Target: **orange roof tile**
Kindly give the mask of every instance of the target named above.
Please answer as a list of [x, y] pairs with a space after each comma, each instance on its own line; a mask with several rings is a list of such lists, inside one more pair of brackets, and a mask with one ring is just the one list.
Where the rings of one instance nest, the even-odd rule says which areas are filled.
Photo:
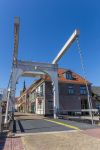
[[[70, 70], [60, 68], [58, 69], [58, 73], [59, 77], [58, 75], [58, 81], [63, 83], [76, 84], [86, 84], [87, 81], [88, 84], [92, 84], [84, 79], [84, 78]], [[35, 82], [31, 84], [31, 86], [25, 90], [22, 94], [23, 95], [29, 92], [30, 92], [30, 90], [35, 86], [33, 85], [38, 83], [43, 79], [45, 81], [51, 81], [50, 77], [48, 75], [44, 75], [44, 76]], [[72, 80], [68, 79], [65, 78], [64, 73], [67, 73], [65, 72], [70, 72], [72, 75], [73, 79]]]
[[[58, 71], [58, 76], [59, 74], [58, 78], [59, 82], [69, 83], [76, 84], [86, 84], [86, 81], [89, 85], [91, 83], [87, 81], [84, 79], [84, 78], [70, 70], [64, 69], [59, 68]], [[70, 80], [66, 78], [65, 79], [64, 73], [67, 73], [65, 72], [70, 72], [72, 75], [73, 79], [71, 80]], [[50, 81], [51, 80], [49, 76], [45, 75], [45, 77], [43, 79], [46, 81]]]

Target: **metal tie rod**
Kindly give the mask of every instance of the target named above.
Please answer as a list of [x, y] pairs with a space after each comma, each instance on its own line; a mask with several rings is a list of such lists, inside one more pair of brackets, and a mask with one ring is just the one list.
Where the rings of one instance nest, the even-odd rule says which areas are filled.
[[71, 45], [76, 39], [79, 35], [80, 33], [80, 31], [79, 30], [75, 30], [68, 40], [67, 41], [58, 54], [52, 62], [52, 64], [57, 64], [57, 63], [68, 49]]

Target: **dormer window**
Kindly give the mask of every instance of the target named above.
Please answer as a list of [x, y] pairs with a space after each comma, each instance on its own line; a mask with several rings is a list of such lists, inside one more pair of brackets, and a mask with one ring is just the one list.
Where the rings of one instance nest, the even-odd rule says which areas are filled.
[[58, 74], [58, 77], [60, 77], [60, 74]]
[[64, 77], [69, 80], [73, 80], [72, 73], [73, 72], [68, 72], [70, 71], [64, 73]]
[[72, 74], [68, 73], [66, 73], [66, 78], [70, 80], [74, 79], [72, 78]]

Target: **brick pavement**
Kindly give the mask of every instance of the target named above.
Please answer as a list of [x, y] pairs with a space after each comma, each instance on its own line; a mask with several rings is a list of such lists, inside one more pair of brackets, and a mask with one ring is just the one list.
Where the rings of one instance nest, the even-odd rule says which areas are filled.
[[[24, 150], [24, 146], [26, 150], [39, 150], [37, 149], [46, 150], [44, 149], [53, 150], [79, 150], [77, 149], [84, 150], [100, 150], [100, 128], [96, 128], [94, 129], [90, 129], [82, 131], [70, 132], [61, 132], [49, 134], [41, 134], [41, 133], [36, 135], [32, 135], [20, 137], [21, 136], [15, 137], [6, 137], [8, 138], [1, 137], [0, 140], [0, 150]], [[23, 145], [22, 143], [23, 141]]]
[[25, 147], [25, 150], [100, 150], [100, 139], [90, 136], [87, 135], [82, 133], [83, 132], [78, 131], [76, 132], [65, 132], [61, 133], [63, 132], [48, 134], [39, 134], [35, 135], [27, 136], [22, 137], [22, 140]]
[[22, 142], [20, 137], [12, 137], [2, 138], [1, 136], [0, 141], [0, 150], [24, 150], [24, 148], [22, 144]]
[[[30, 135], [21, 137], [18, 135], [17, 136], [19, 137], [7, 137], [6, 139], [1, 136], [0, 141], [0, 150], [24, 150], [25, 147], [25, 150], [40, 150], [38, 149], [44, 150], [46, 149], [51, 150], [80, 150], [100, 150], [100, 128], [88, 129], [87, 126], [86, 126], [83, 131], [72, 132], [63, 132], [48, 134], [45, 133], [45, 134]], [[21, 119], [21, 123], [22, 122], [26, 119], [27, 121], [27, 118], [31, 120], [35, 121], [36, 125], [35, 123], [33, 127], [33, 122], [32, 121], [32, 126], [28, 126], [30, 127], [29, 128], [30, 129], [36, 126], [37, 130], [39, 130], [37, 125], [36, 120], [41, 120], [42, 123], [41, 123], [43, 126], [43, 119], [42, 117], [38, 118], [38, 116], [34, 115], [36, 116], [30, 115], [22, 116], [22, 114], [19, 114], [21, 115], [15, 117], [16, 120]], [[68, 121], [67, 123], [73, 125], [77, 126], [77, 123], [71, 124], [72, 123]], [[25, 129], [28, 129], [27, 126], [28, 124], [26, 120], [25, 125]], [[47, 129], [48, 131], [48, 129], [45, 123], [43, 127], [43, 128], [46, 127]], [[30, 131], [30, 134], [32, 131], [30, 130], [27, 131], [29, 132]], [[28, 123], [31, 125], [30, 122]], [[39, 121], [38, 124], [40, 124]], [[78, 126], [79, 128], [81, 127], [79, 126]], [[23, 145], [22, 143], [23, 141]]]
[[82, 131], [83, 133], [96, 138], [100, 139], [100, 128], [95, 128], [93, 129], [89, 129]]

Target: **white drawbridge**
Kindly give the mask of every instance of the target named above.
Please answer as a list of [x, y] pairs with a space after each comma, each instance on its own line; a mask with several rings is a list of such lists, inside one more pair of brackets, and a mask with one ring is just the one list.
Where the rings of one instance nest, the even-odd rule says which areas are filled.
[[60, 59], [79, 35], [80, 34], [79, 30], [75, 30], [73, 34], [71, 36], [67, 41], [63, 47], [55, 58], [52, 62], [51, 64], [47, 63], [37, 62], [27, 61], [19, 60], [18, 57], [18, 50], [19, 32], [19, 28], [20, 22], [18, 17], [15, 17], [14, 24], [14, 46], [13, 59], [11, 75], [9, 81], [8, 87], [7, 102], [6, 112], [5, 119], [5, 123], [7, 123], [8, 119], [8, 112], [12, 112], [12, 114], [14, 114], [15, 106], [15, 100], [16, 84], [18, 80], [21, 76], [30, 76], [37, 77], [37, 76], [41, 77], [45, 74], [48, 74], [50, 77], [52, 81], [53, 85], [53, 100], [54, 118], [57, 118], [57, 112], [59, 109], [59, 99], [58, 82], [58, 64], [57, 64]]

